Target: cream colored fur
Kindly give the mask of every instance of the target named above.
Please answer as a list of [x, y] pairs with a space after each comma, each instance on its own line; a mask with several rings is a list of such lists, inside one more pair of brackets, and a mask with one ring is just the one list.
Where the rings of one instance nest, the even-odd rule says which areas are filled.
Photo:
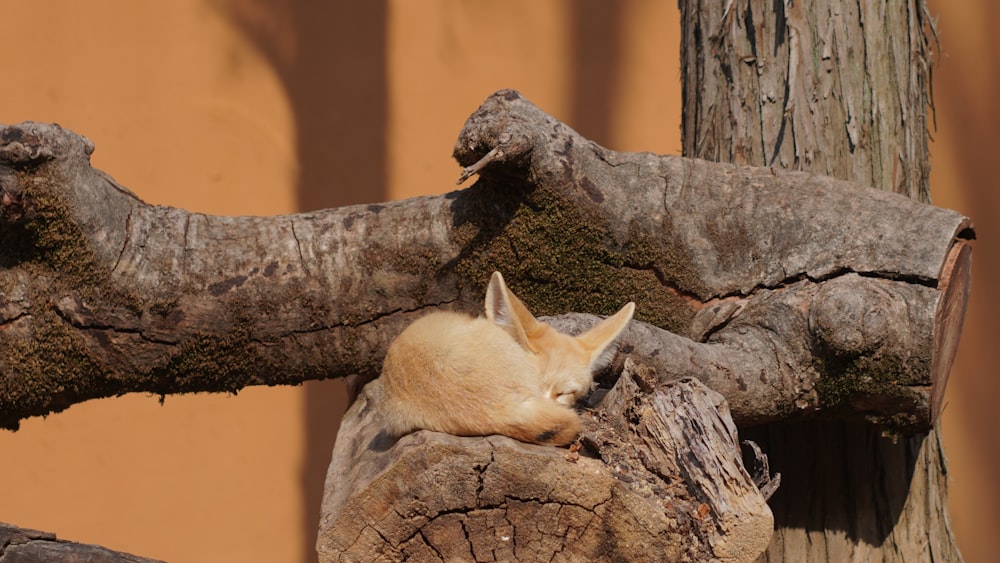
[[459, 313], [437, 312], [418, 319], [403, 331], [391, 345], [384, 362], [381, 378], [387, 395], [388, 432], [398, 436], [421, 428], [466, 436], [502, 434], [527, 442], [562, 445], [572, 441], [582, 425], [572, 405], [590, 390], [594, 373], [610, 363], [616, 351], [615, 341], [632, 317], [635, 305], [629, 302], [618, 312], [578, 337], [566, 335], [537, 320], [506, 286], [500, 272], [494, 272], [486, 296], [486, 318], [475, 318]]

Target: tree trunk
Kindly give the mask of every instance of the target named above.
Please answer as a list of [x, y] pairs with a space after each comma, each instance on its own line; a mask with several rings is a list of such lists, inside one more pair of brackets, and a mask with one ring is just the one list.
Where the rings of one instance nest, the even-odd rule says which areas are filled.
[[[932, 23], [921, 0], [890, 4], [825, 1], [785, 3], [754, 0], [739, 3], [683, 0], [682, 8], [683, 144], [685, 155], [719, 161], [802, 170], [833, 176], [928, 201], [929, 185], [927, 110], [929, 106]], [[948, 524], [946, 467], [937, 430], [887, 439], [880, 428], [867, 424], [817, 421], [805, 423], [767, 425], [745, 432], [760, 443], [783, 476], [783, 487], [771, 501], [777, 529], [764, 561], [953, 561], [961, 558]], [[875, 231], [884, 227], [877, 221], [867, 224]]]

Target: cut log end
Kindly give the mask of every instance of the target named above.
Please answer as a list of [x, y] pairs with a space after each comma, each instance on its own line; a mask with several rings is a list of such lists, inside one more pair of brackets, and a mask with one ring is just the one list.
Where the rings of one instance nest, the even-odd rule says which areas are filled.
[[957, 239], [950, 251], [939, 278], [939, 288], [942, 293], [935, 315], [934, 353], [932, 362], [930, 415], [932, 423], [936, 421], [941, 409], [944, 393], [960, 339], [963, 322], [966, 314], [971, 284], [971, 262], [972, 248], [970, 242], [964, 239]]

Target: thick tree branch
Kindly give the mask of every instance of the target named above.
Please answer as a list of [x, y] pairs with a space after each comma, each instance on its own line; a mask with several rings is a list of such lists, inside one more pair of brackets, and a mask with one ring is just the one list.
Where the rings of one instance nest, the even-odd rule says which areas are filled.
[[675, 157], [612, 152], [590, 143], [510, 90], [491, 96], [466, 124], [456, 147], [456, 159], [469, 166], [491, 152], [474, 187], [443, 196], [277, 217], [217, 217], [146, 204], [89, 164], [90, 142], [54, 125], [25, 124], [0, 128], [0, 244], [0, 425], [14, 428], [23, 417], [57, 411], [82, 400], [130, 392], [237, 391], [248, 384], [285, 384], [350, 374], [375, 375], [390, 339], [422, 311], [442, 306], [477, 312], [488, 273], [499, 269], [532, 309], [547, 315], [577, 310], [608, 314], [626, 298], [636, 301], [641, 338], [627, 340], [636, 359], [656, 365], [667, 378], [693, 374], [728, 396], [738, 421], [757, 421], [826, 411], [923, 428], [933, 420], [963, 315], [968, 280], [966, 240], [973, 237], [969, 220], [955, 213], [825, 177], [725, 165]]
[[83, 544], [57, 539], [55, 534], [22, 528], [0, 523], [0, 563], [15, 562], [64, 562], [68, 561], [94, 563], [157, 563], [158, 560], [149, 559], [111, 550], [97, 545]]

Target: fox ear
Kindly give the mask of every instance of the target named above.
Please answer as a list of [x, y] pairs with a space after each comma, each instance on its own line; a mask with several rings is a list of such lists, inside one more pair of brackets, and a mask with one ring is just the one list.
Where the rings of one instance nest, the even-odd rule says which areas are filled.
[[538, 352], [532, 348], [528, 335], [538, 330], [539, 323], [522, 302], [508, 289], [500, 272], [494, 272], [488, 285], [485, 300], [485, 313], [487, 318], [511, 334], [520, 345], [529, 350]]
[[592, 373], [596, 372], [610, 364], [618, 349], [616, 340], [631, 320], [634, 312], [635, 306], [633, 302], [629, 302], [616, 313], [601, 322], [576, 338], [590, 352], [590, 368]]

